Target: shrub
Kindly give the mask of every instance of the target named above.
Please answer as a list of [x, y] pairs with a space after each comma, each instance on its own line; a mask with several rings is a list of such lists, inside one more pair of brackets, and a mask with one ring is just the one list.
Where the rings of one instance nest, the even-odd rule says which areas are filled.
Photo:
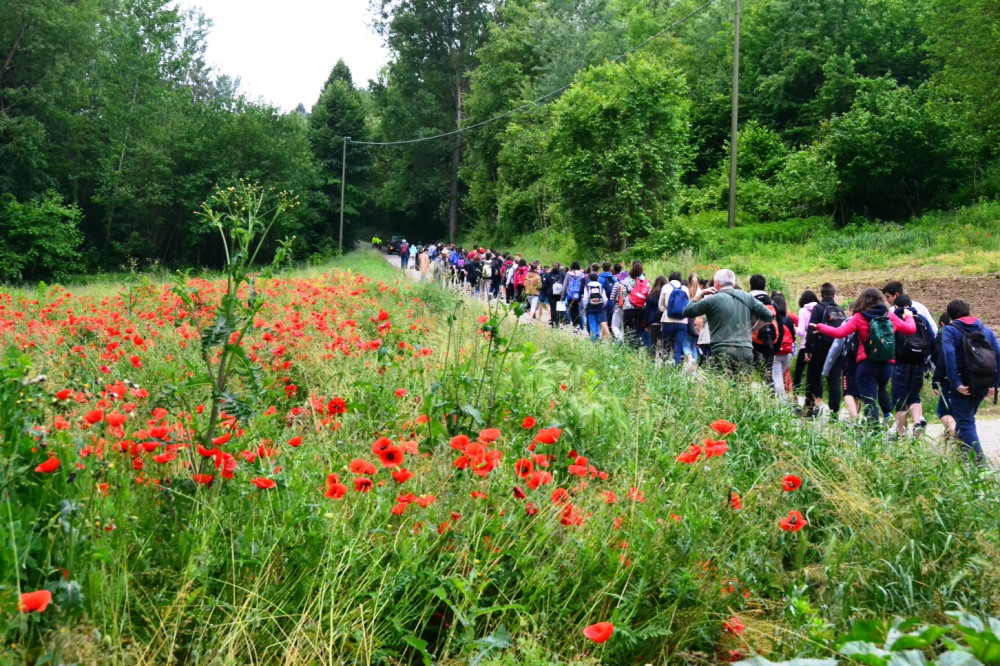
[[79, 248], [83, 241], [79, 226], [83, 213], [74, 205], [63, 205], [60, 195], [50, 191], [41, 199], [20, 203], [10, 193], [0, 197], [0, 280], [12, 281], [48, 279], [63, 280], [80, 269], [78, 258]]

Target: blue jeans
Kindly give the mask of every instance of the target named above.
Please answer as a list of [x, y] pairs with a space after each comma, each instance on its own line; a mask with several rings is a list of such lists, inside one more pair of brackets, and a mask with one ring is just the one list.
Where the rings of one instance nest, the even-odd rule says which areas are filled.
[[675, 364], [680, 365], [683, 360], [684, 352], [688, 342], [688, 338], [687, 325], [680, 323], [663, 323], [661, 331], [661, 341], [665, 348], [669, 345], [673, 345], [673, 353]]
[[879, 420], [879, 393], [884, 391], [890, 379], [893, 365], [888, 362], [872, 362], [866, 359], [858, 364], [856, 374], [856, 383], [858, 395], [864, 406], [865, 415], [871, 423], [877, 424]]
[[[963, 442], [966, 453], [974, 453], [977, 459], [981, 458], [983, 454], [976, 427], [975, 417], [982, 399], [960, 394], [956, 391], [948, 389], [946, 394], [950, 411], [956, 422], [958, 438]], [[946, 392], [942, 390], [942, 397]]]
[[603, 305], [598, 311], [592, 313], [588, 307], [586, 318], [591, 340], [595, 341], [599, 340], [601, 329], [601, 323], [606, 321]]

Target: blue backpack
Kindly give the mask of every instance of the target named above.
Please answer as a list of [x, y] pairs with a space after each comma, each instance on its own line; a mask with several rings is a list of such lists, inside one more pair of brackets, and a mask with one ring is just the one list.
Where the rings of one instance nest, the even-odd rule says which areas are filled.
[[567, 298], [571, 301], [579, 301], [581, 296], [583, 283], [583, 276], [570, 277], [571, 278], [568, 284], [567, 293]]
[[667, 315], [670, 319], [684, 319], [684, 309], [689, 305], [689, 297], [685, 289], [681, 288], [673, 288], [668, 298], [666, 311]]
[[599, 279], [604, 290], [605, 296], [610, 299], [613, 288], [617, 280], [614, 276], [609, 274], [601, 277]]

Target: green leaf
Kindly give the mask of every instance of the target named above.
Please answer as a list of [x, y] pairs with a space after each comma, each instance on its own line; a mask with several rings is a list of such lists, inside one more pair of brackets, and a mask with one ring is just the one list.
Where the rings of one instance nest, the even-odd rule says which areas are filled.
[[461, 411], [473, 418], [473, 419], [478, 426], [484, 425], [484, 421], [482, 416], [480, 412], [476, 408], [471, 405], [466, 404], [461, 407]]
[[938, 666], [983, 666], [981, 662], [968, 652], [959, 650], [954, 650], [942, 654], [934, 663]]

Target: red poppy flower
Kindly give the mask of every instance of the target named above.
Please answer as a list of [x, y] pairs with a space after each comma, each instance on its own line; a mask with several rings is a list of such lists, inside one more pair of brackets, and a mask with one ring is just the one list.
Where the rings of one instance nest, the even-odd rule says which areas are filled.
[[401, 389], [396, 389], [395, 393], [396, 397], [400, 397], [401, 398], [407, 395], [407, 390], [405, 389], [399, 388]]
[[728, 502], [728, 506], [734, 510], [738, 510], [742, 509], [742, 503], [740, 495], [734, 491], [730, 491]]
[[538, 513], [538, 509], [532, 502], [528, 502], [525, 507], [525, 511], [527, 515], [532, 516], [536, 515]]
[[328, 414], [334, 415], [335, 414], [342, 414], [347, 412], [346, 403], [343, 398], [335, 397], [328, 403], [327, 408]]
[[56, 393], [56, 398], [61, 401], [61, 400], [65, 400], [72, 395], [72, 389], [63, 389]]
[[367, 475], [376, 473], [378, 471], [373, 464], [367, 461], [360, 459], [355, 459], [350, 462], [349, 467], [350, 472], [357, 475]]
[[88, 423], [92, 425], [98, 423], [103, 420], [104, 416], [104, 412], [101, 410], [92, 410], [85, 414], [84, 418]]
[[251, 480], [251, 483], [261, 489], [271, 489], [276, 486], [276, 482], [272, 479], [268, 479], [258, 476]]
[[688, 450], [676, 456], [676, 461], [687, 464], [692, 464], [698, 461], [701, 455], [702, 451], [701, 447], [693, 443]]
[[61, 462], [58, 458], [56, 458], [54, 453], [50, 452], [50, 456], [47, 460], [35, 467], [34, 472], [49, 474], [59, 469]]
[[396, 503], [391, 510], [392, 514], [399, 516], [403, 515], [409, 503]]
[[296, 436], [288, 439], [288, 445], [293, 447], [297, 447], [301, 445], [302, 441], [302, 436]]
[[469, 436], [462, 434], [464, 435], [458, 435], [451, 438], [450, 443], [451, 448], [456, 449], [454, 450], [464, 451], [466, 447], [470, 442]]
[[728, 620], [723, 623], [723, 630], [727, 633], [737, 636], [741, 636], [744, 632], [745, 626], [735, 614]]
[[782, 487], [785, 492], [789, 492], [794, 491], [801, 487], [802, 483], [802, 479], [794, 475], [787, 475], [782, 480]]
[[391, 471], [391, 475], [396, 482], [401, 484], [405, 482], [414, 476], [412, 472], [409, 471], [405, 468], [399, 468], [401, 469]]
[[788, 516], [779, 520], [779, 526], [782, 530], [796, 532], [803, 528], [808, 522], [799, 511], [790, 510]]
[[614, 629], [612, 622], [600, 622], [587, 627], [582, 631], [585, 637], [597, 643], [604, 643], [612, 636]]
[[710, 427], [722, 436], [729, 435], [737, 429], [737, 425], [723, 419], [720, 419], [710, 424]]
[[402, 450], [399, 446], [391, 445], [381, 451], [378, 456], [383, 466], [387, 468], [397, 467], [401, 466], [404, 460], [404, 455]]
[[228, 442], [232, 437], [232, 433], [226, 433], [215, 438], [211, 440], [214, 446], [220, 446]]
[[557, 504], [561, 504], [565, 502], [569, 499], [569, 493], [566, 489], [562, 488], [557, 488], [551, 493], [551, 498], [552, 502]]
[[197, 483], [203, 485], [210, 485], [214, 479], [213, 475], [207, 474], [196, 474], [191, 478]]
[[385, 437], [380, 437], [372, 444], [371, 449], [372, 453], [377, 456], [388, 447], [392, 444], [392, 439]]
[[123, 425], [127, 417], [123, 414], [115, 412], [117, 413], [109, 413], [105, 415], [105, 422], [110, 426], [115, 427], [119, 427]]
[[529, 417], [524, 418], [520, 426], [525, 430], [534, 428], [536, 424], [535, 418], [531, 416], [527, 416]]
[[522, 458], [515, 462], [514, 469], [517, 476], [524, 478], [531, 474], [534, 470], [534, 466], [531, 460], [526, 458]]
[[724, 441], [717, 441], [709, 439], [706, 439], [704, 443], [705, 445], [703, 449], [706, 459], [713, 457], [721, 457], [730, 449]]
[[534, 439], [535, 442], [543, 444], [553, 444], [557, 442], [561, 435], [562, 429], [558, 428], [550, 428], [546, 429], [541, 429]]
[[495, 441], [501, 436], [501, 431], [496, 428], [488, 428], [482, 430], [479, 435], [479, 439], [481, 442], [488, 443]]
[[529, 476], [527, 483], [532, 490], [536, 490], [539, 486], [551, 483], [553, 479], [551, 473], [544, 471], [535, 471]]
[[520, 486], [515, 486], [513, 489], [513, 494], [515, 498], [520, 499], [525, 499], [526, 496], [523, 490]]
[[22, 613], [39, 612], [44, 612], [52, 600], [52, 593], [47, 590], [37, 590], [39, 591], [22, 593], [20, 597], [20, 604], [19, 608]]
[[480, 491], [471, 491], [470, 496], [474, 499], [486, 499], [487, 495], [484, 493]]
[[419, 496], [414, 500], [417, 504], [423, 508], [428, 507], [436, 501], [436, 496], [433, 494], [427, 494], [425, 495]]
[[360, 492], [368, 493], [374, 485], [371, 479], [364, 477], [359, 477], [354, 479], [354, 485], [355, 491]]

